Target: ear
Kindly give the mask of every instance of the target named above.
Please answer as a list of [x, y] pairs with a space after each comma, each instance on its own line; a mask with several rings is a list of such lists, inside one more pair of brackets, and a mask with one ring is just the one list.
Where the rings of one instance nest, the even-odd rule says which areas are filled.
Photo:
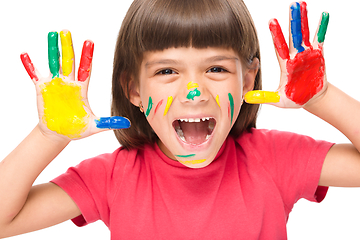
[[129, 99], [132, 104], [138, 107], [141, 101], [140, 94], [139, 86], [138, 85], [134, 80], [132, 77], [128, 84], [129, 94]]
[[243, 78], [243, 94], [242, 98], [248, 92], [253, 90], [254, 89], [255, 79], [259, 70], [260, 64], [259, 59], [255, 57], [249, 67], [248, 65]]

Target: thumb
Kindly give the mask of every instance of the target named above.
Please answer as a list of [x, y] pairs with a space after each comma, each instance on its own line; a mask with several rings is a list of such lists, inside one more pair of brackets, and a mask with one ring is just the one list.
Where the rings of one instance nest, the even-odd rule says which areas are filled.
[[96, 126], [101, 132], [101, 130], [120, 129], [129, 128], [131, 125], [130, 120], [124, 117], [115, 116], [113, 117], [104, 117], [97, 119], [95, 119]]
[[280, 96], [278, 92], [274, 92], [258, 90], [253, 90], [255, 91], [250, 91], [245, 94], [244, 98], [246, 103], [251, 104], [255, 104], [272, 103], [276, 103], [280, 102]]

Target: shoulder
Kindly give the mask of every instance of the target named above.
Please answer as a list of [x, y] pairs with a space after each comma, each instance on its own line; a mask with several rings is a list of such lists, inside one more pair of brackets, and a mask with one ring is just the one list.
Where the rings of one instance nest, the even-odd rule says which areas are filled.
[[256, 147], [260, 145], [263, 147], [271, 146], [272, 147], [280, 147], [278, 148], [293, 146], [293, 145], [298, 146], [301, 144], [301, 146], [310, 145], [314, 143], [323, 144], [327, 142], [320, 140], [316, 140], [308, 136], [295, 133], [291, 132], [274, 130], [262, 129], [256, 129], [252, 128], [250, 131], [246, 131], [235, 140], [240, 144], [247, 144]]
[[258, 129], [252, 129], [249, 131], [245, 132], [235, 140], [240, 148], [249, 156], [259, 159], [260, 161], [275, 162], [287, 161], [290, 159], [296, 159], [309, 157], [311, 156], [315, 158], [323, 159], [326, 154], [332, 145], [332, 143], [320, 140], [316, 140], [308, 136], [290, 132], [274, 130]]

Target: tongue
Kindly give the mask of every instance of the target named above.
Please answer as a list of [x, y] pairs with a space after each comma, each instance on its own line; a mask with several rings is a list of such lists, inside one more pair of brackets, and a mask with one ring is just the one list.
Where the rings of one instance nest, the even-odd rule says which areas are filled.
[[186, 122], [182, 122], [181, 121], [180, 126], [183, 132], [186, 142], [192, 144], [198, 145], [204, 142], [205, 142], [207, 134], [208, 134], [208, 124], [207, 120], [206, 122], [201, 121], [201, 122], [192, 123]]

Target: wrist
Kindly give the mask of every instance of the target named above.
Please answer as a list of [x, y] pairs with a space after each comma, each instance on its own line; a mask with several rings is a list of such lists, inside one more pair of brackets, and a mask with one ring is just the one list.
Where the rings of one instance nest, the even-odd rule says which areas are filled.
[[306, 110], [310, 112], [312, 112], [321, 106], [322, 103], [328, 101], [326, 100], [329, 92], [329, 88], [330, 88], [333, 86], [327, 82], [326, 83], [326, 84], [321, 91], [306, 103], [303, 107]]
[[40, 126], [39, 124], [35, 127], [34, 131], [36, 134], [40, 139], [40, 140], [45, 141], [48, 143], [53, 144], [60, 147], [64, 148], [65, 147], [69, 144], [71, 140], [68, 138], [67, 137], [53, 134], [45, 133], [47, 132], [42, 131]]

